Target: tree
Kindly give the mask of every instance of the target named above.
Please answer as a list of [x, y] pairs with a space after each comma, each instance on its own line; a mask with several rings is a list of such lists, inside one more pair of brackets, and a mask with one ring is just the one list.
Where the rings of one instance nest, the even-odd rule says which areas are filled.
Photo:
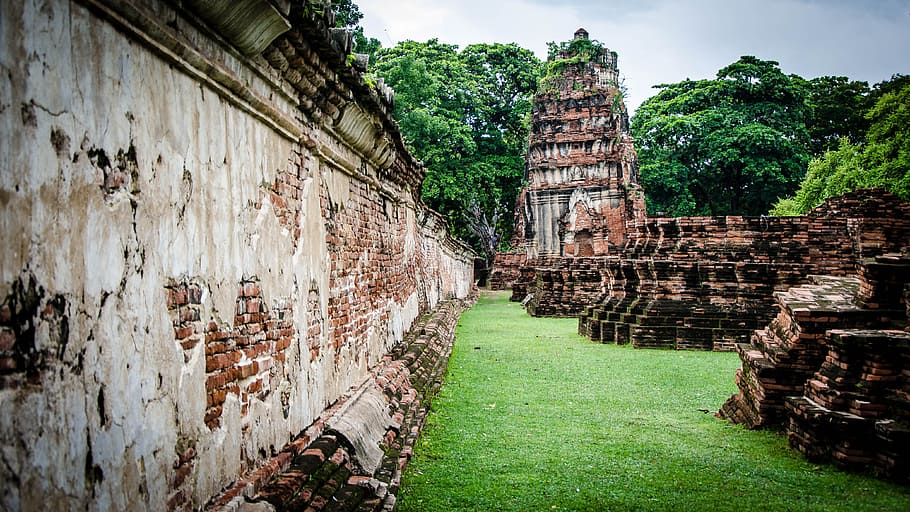
[[375, 61], [376, 56], [381, 49], [382, 45], [379, 39], [371, 37], [365, 37], [364, 30], [360, 25], [354, 29], [354, 45], [353, 49], [354, 53], [365, 54], [370, 56], [370, 62]]
[[351, 0], [332, 0], [332, 10], [335, 15], [335, 25], [339, 28], [349, 28], [353, 30], [354, 41], [353, 52], [363, 54], [369, 55], [372, 62], [377, 53], [382, 48], [381, 42], [375, 38], [365, 36], [364, 29], [358, 24], [364, 17], [358, 6]]
[[491, 263], [500, 242], [510, 240], [512, 227], [504, 211], [512, 211], [522, 182], [532, 97], [540, 71], [540, 63], [531, 52], [512, 44], [473, 44], [459, 52], [457, 46], [442, 43], [434, 39], [423, 43], [408, 41], [380, 52], [374, 70], [396, 91], [395, 114], [405, 139], [415, 156], [424, 162], [427, 172], [421, 195], [428, 205], [448, 217], [454, 234], [466, 240]]
[[638, 145], [641, 178], [648, 197], [649, 212], [660, 211], [670, 215], [758, 215], [766, 212], [775, 199], [794, 190], [803, 176], [808, 161], [805, 94], [796, 77], [783, 75], [776, 62], [745, 56], [738, 61], [720, 70], [714, 80], [686, 80], [680, 83], [656, 86], [662, 90], [640, 106], [632, 122], [632, 133]]
[[363, 19], [363, 15], [360, 11], [358, 5], [351, 0], [332, 0], [332, 11], [335, 15], [336, 27], [342, 28], [347, 27], [352, 28], [358, 26], [359, 22]]
[[851, 81], [845, 76], [824, 76], [812, 79], [805, 83], [807, 94], [807, 103], [810, 109], [806, 124], [810, 139], [809, 146], [810, 153], [817, 158], [827, 151], [837, 149], [842, 138], [846, 138], [853, 144], [861, 142], [868, 127], [868, 123], [864, 116], [867, 109], [866, 102], [870, 91], [867, 81]]
[[868, 113], [867, 118], [871, 123], [866, 137], [867, 144], [863, 154], [863, 164], [871, 173], [870, 181], [891, 191], [906, 201], [910, 201], [910, 81], [899, 90], [885, 93]]
[[888, 93], [898, 91], [910, 84], [910, 75], [898, 74], [893, 74], [890, 79], [875, 84], [871, 89], [866, 97], [864, 112], [867, 112], [873, 108], [881, 97]]
[[796, 193], [791, 197], [779, 200], [770, 211], [771, 215], [798, 215], [804, 213], [823, 202], [826, 198], [840, 195], [858, 188], [871, 186], [868, 180], [868, 175], [861, 165], [861, 147], [850, 142], [849, 138], [843, 137], [840, 141], [838, 149], [825, 152], [822, 157], [813, 159], [809, 164], [807, 174]]
[[[778, 201], [770, 212], [775, 215], [800, 215], [822, 203], [825, 199], [860, 188], [879, 187], [890, 191], [905, 200], [910, 202], [910, 80], [901, 88], [896, 88], [887, 83], [877, 84], [877, 91], [887, 91], [876, 95], [879, 99], [864, 116], [869, 127], [864, 136], [865, 144], [853, 144], [847, 138], [841, 139], [839, 147], [810, 162], [807, 175], [794, 195]], [[899, 84], [903, 79], [897, 74]]]
[[[468, 74], [472, 79], [472, 92], [465, 106], [466, 124], [470, 126], [472, 135], [477, 148], [477, 160], [471, 171], [476, 179], [475, 186], [462, 205], [476, 203], [494, 229], [495, 236], [491, 239], [489, 230], [470, 230], [483, 246], [490, 248], [484, 250], [490, 264], [501, 242], [507, 243], [511, 239], [513, 227], [512, 218], [504, 213], [514, 211], [515, 202], [522, 187], [533, 97], [537, 87], [542, 65], [532, 52], [514, 44], [478, 44], [467, 46], [459, 55]], [[468, 208], [467, 216], [476, 217], [476, 208]]]

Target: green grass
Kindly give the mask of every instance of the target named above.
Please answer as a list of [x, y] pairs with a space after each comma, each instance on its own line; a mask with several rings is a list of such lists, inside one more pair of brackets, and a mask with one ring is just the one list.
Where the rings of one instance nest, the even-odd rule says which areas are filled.
[[632, 510], [765, 511], [817, 511], [910, 510], [910, 489], [809, 463], [788, 448], [784, 434], [750, 431], [714, 418], [713, 414], [736, 389], [732, 379], [740, 361], [735, 354], [644, 350], [591, 343], [575, 334], [577, 324], [575, 319], [541, 319], [528, 317], [519, 305], [507, 302], [507, 293], [483, 293], [478, 304], [461, 318], [448, 374], [404, 478], [398, 506], [401, 512], [578, 510], [583, 511]]

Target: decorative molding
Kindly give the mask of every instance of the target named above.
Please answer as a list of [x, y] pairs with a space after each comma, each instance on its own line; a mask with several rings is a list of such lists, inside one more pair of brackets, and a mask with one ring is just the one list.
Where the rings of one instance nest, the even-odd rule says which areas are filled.
[[[211, 88], [229, 103], [255, 117], [289, 140], [296, 142], [305, 134], [299, 122], [290, 115], [275, 108], [270, 100], [259, 95], [248, 86], [246, 81], [224, 64], [208, 57], [179, 37], [171, 27], [144, 7], [130, 0], [77, 0], [102, 15], [114, 25], [154, 51], [176, 68]], [[270, 83], [282, 96], [286, 94], [278, 84]], [[243, 63], [263, 76], [251, 62]]]
[[289, 2], [281, 2], [285, 12], [279, 12], [275, 5], [265, 0], [185, 0], [190, 8], [215, 28], [245, 55], [249, 57], [257, 55], [266, 49], [277, 37], [290, 29], [291, 25], [286, 18], [290, 8]]
[[388, 169], [394, 161], [397, 155], [390, 141], [382, 135], [381, 126], [353, 102], [345, 106], [340, 116], [335, 120], [334, 127], [339, 135], [352, 146], [367, 157], [377, 168]]

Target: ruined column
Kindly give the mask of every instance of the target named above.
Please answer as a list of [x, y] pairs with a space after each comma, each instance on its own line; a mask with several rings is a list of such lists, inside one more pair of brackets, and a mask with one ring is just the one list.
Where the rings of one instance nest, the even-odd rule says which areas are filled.
[[629, 122], [618, 77], [617, 54], [596, 41], [590, 40], [587, 31], [579, 28], [572, 41], [552, 46], [546, 72], [534, 101], [527, 165], [527, 185], [518, 204], [522, 207], [521, 217], [516, 223], [516, 236], [523, 236], [529, 258], [556, 256], [578, 257], [604, 255], [625, 243], [630, 226], [645, 217], [644, 198], [639, 182], [636, 155], [629, 130]]

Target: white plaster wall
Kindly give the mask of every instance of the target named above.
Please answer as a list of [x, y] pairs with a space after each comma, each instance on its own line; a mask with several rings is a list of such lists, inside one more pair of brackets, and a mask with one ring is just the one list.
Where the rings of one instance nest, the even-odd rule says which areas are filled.
[[[0, 71], [0, 156], [0, 296], [7, 297], [17, 279], [34, 276], [46, 296], [65, 296], [69, 328], [67, 344], [41, 373], [39, 383], [0, 391], [0, 510], [161, 510], [168, 499], [177, 455], [188, 445], [195, 445], [198, 459], [189, 480], [193, 503], [198, 507], [261, 460], [259, 450], [276, 451], [317, 417], [324, 407], [365, 376], [369, 365], [398, 341], [420, 312], [417, 291], [402, 304], [388, 304], [391, 319], [366, 345], [366, 354], [347, 354], [337, 369], [330, 350], [311, 364], [304, 339], [298, 338], [288, 351], [287, 374], [273, 384], [291, 396], [288, 417], [283, 416], [275, 388], [266, 401], [253, 401], [244, 420], [237, 397], [228, 395], [220, 427], [211, 432], [202, 422], [206, 406], [204, 344], [200, 343], [187, 356], [175, 341], [163, 289], [169, 279], [193, 278], [205, 284], [202, 320], [232, 323], [239, 280], [257, 276], [267, 304], [288, 298], [293, 303], [296, 332], [306, 333], [308, 292], [314, 287], [325, 319], [329, 262], [320, 207], [319, 160], [304, 150], [304, 165], [311, 174], [303, 180], [300, 239], [280, 224], [263, 189], [280, 171], [291, 169], [297, 145], [173, 66], [76, 2], [27, 0], [0, 3]], [[425, 277], [431, 304], [448, 296], [467, 297], [472, 273], [471, 262], [416, 227], [406, 249], [416, 257], [436, 258], [446, 275]], [[104, 175], [89, 155], [100, 149], [110, 158], [133, 147], [139, 176], [135, 184], [107, 197], [100, 186]], [[45, 325], [39, 324], [37, 343], [46, 347], [53, 341]], [[292, 110], [293, 105], [275, 94], [278, 110]]]
[[[259, 276], [265, 294], [291, 294], [295, 274], [323, 274], [319, 269], [300, 269], [288, 263], [296, 248], [266, 204], [261, 211], [254, 208], [262, 182], [273, 182], [276, 172], [287, 167], [293, 145], [132, 41], [79, 5], [66, 2], [26, 2], [20, 6], [4, 2], [2, 67], [14, 77], [5, 93], [2, 117], [3, 142], [2, 181], [2, 238], [16, 245], [0, 259], [0, 293], [7, 295], [10, 283], [25, 273], [33, 274], [48, 295], [63, 294], [69, 306], [70, 342], [62, 361], [54, 361], [37, 387], [1, 391], [3, 451], [3, 480], [25, 479], [18, 489], [5, 489], [3, 505], [24, 510], [89, 508], [97, 510], [159, 508], [166, 501], [178, 439], [192, 438], [198, 452], [196, 500], [199, 504], [236, 477], [240, 461], [240, 411], [236, 400], [227, 401], [221, 428], [211, 433], [201, 422], [205, 399], [203, 346], [197, 346], [188, 364], [174, 339], [162, 288], [168, 278], [200, 277], [211, 286], [204, 299], [205, 312], [216, 320], [232, 322], [237, 284], [243, 276]], [[99, 185], [101, 171], [91, 163], [88, 150], [101, 149], [110, 157], [134, 146], [139, 170], [136, 192], [121, 191], [106, 199]], [[252, 422], [268, 416], [255, 444], [280, 446], [314, 418], [302, 390], [307, 381], [297, 381], [297, 408], [287, 420], [268, 413], [269, 403], [250, 411]], [[58, 152], [50, 140], [52, 131], [70, 142]], [[86, 482], [86, 464], [102, 476], [95, 483]], [[23, 122], [22, 109], [34, 112], [34, 123]]]

